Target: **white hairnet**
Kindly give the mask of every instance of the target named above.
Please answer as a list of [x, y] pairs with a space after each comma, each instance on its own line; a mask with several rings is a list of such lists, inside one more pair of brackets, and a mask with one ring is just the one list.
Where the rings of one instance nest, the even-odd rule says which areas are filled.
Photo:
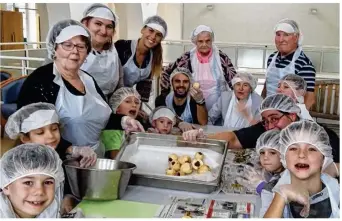
[[235, 75], [232, 80], [232, 84], [233, 86], [237, 83], [241, 82], [245, 82], [249, 84], [252, 90], [251, 92], [253, 92], [255, 89], [257, 85], [257, 78], [254, 78], [252, 74], [246, 73], [239, 73]]
[[141, 97], [139, 93], [133, 88], [127, 87], [121, 87], [113, 93], [109, 100], [109, 104], [112, 109], [113, 112], [116, 113], [116, 111], [120, 104], [128, 97], [133, 96], [137, 98], [140, 102]]
[[181, 67], [176, 67], [178, 68], [175, 68], [172, 72], [170, 76], [170, 83], [172, 87], [172, 80], [174, 76], [178, 74], [182, 74], [186, 75], [189, 79], [190, 83], [194, 82], [193, 81], [193, 78], [191, 73], [189, 69]]
[[149, 17], [145, 20], [143, 25], [146, 26], [150, 27], [161, 32], [163, 36], [163, 40], [167, 35], [167, 24], [164, 19], [159, 16], [155, 15], [150, 17]]
[[208, 26], [204, 25], [200, 25], [196, 27], [192, 32], [190, 38], [192, 43], [195, 44], [196, 44], [197, 40], [198, 33], [199, 34], [203, 32], [209, 32], [211, 37], [212, 43], [214, 40], [214, 33], [212, 29]]
[[173, 122], [173, 125], [175, 125], [176, 121], [176, 116], [174, 112], [169, 108], [165, 106], [161, 106], [156, 108], [155, 108], [150, 115], [149, 120], [152, 125], [152, 123], [153, 121], [159, 119], [157, 118], [165, 117], [169, 119]]
[[17, 139], [20, 133], [27, 133], [32, 130], [36, 129], [55, 123], [59, 123], [59, 118], [55, 107], [53, 104], [40, 102], [39, 103], [35, 103], [24, 106], [18, 110], [8, 118], [8, 120], [5, 126], [5, 131], [8, 136], [12, 139]]
[[283, 94], [273, 94], [275, 95], [271, 95], [265, 98], [262, 102], [259, 109], [260, 114], [261, 114], [265, 111], [270, 110], [275, 110], [288, 113], [296, 113], [297, 115], [300, 113], [300, 109], [296, 104], [293, 99]]
[[281, 82], [285, 82], [291, 89], [295, 95], [296, 98], [298, 103], [304, 103], [304, 96], [306, 92], [307, 88], [307, 84], [305, 80], [300, 76], [295, 74], [287, 74], [289, 75], [285, 75], [280, 81]]
[[323, 170], [327, 166], [332, 162], [332, 149], [330, 145], [330, 140], [328, 135], [323, 127], [312, 121], [303, 120], [301, 121], [293, 122], [285, 128], [280, 132], [280, 139], [279, 141], [280, 145], [281, 161], [285, 168], [286, 166], [286, 161], [285, 157], [288, 147], [294, 144], [302, 143], [306, 143], [316, 147], [321, 153], [325, 156], [323, 166]]
[[101, 18], [113, 21], [115, 27], [117, 26], [119, 18], [118, 17], [108, 6], [100, 3], [95, 3], [86, 8], [86, 9], [83, 13], [83, 18], [81, 19], [81, 23], [85, 18], [90, 17], [94, 17]]
[[275, 25], [274, 32], [280, 31], [284, 31], [286, 33], [295, 33], [299, 35], [298, 41], [298, 45], [302, 45], [303, 39], [303, 35], [299, 28], [299, 27], [296, 21], [286, 18], [281, 20]]
[[[68, 35], [69, 39], [76, 36], [80, 35], [84, 35], [86, 32], [88, 36], [84, 36], [87, 38], [86, 42], [88, 55], [92, 48], [91, 43], [91, 35], [89, 31], [79, 22], [71, 19], [66, 19], [68, 20], [63, 20], [58, 22], [51, 27], [47, 35], [46, 40], [46, 45], [49, 59], [53, 60], [55, 55], [55, 51], [57, 44], [56, 40], [57, 38], [61, 33], [64, 29], [70, 26], [79, 26], [84, 29], [85, 32], [81, 33], [79, 30], [75, 31], [72, 33], [68, 31], [69, 33]], [[65, 39], [65, 37], [62, 38]]]
[[[55, 218], [59, 217], [60, 206], [62, 199], [64, 184], [64, 174], [62, 166], [62, 162], [55, 150], [48, 146], [38, 144], [31, 143], [20, 145], [5, 152], [0, 161], [0, 169], [1, 173], [0, 188], [3, 189], [13, 182], [21, 178], [32, 175], [46, 175], [55, 179], [55, 197], [53, 201], [37, 218]], [[15, 214], [14, 214], [9, 201], [2, 191], [0, 201], [1, 207], [0, 211], [1, 215], [7, 218], [15, 218]]]
[[256, 151], [260, 156], [260, 151], [263, 149], [272, 149], [277, 151], [280, 152], [279, 141], [280, 136], [280, 131], [278, 130], [269, 130], [265, 132], [257, 139], [256, 146]]

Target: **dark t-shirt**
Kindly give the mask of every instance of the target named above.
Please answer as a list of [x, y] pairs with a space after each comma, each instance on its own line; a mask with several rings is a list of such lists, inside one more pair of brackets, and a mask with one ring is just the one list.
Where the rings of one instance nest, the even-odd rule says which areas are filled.
[[[233, 131], [234, 132], [243, 148], [247, 149], [248, 148], [255, 148], [257, 139], [259, 138], [261, 134], [262, 134], [267, 131], [266, 130], [263, 125], [260, 122], [256, 124], [246, 128], [243, 128], [239, 130]], [[339, 152], [340, 152], [339, 148], [340, 146], [339, 142], [339, 138], [335, 132], [330, 129], [325, 127], [326, 126], [319, 125], [321, 126], [325, 129], [328, 135], [330, 140], [330, 144], [332, 148], [332, 151], [333, 159], [335, 163], [339, 163], [340, 156]]]
[[[128, 59], [132, 56], [131, 44], [132, 40], [119, 40], [115, 42], [115, 47], [118, 53], [118, 55], [122, 65], [123, 66], [127, 63]], [[141, 68], [146, 68], [149, 63], [150, 59], [150, 53], [148, 53], [144, 59], [143, 64], [142, 62]], [[136, 66], [139, 67], [139, 65], [136, 60], [136, 55], [134, 54], [133, 60]]]
[[[190, 100], [190, 109], [193, 119], [193, 124], [199, 124], [198, 118], [197, 115], [197, 105], [196, 101], [192, 98]], [[181, 116], [185, 109], [187, 102], [184, 102], [184, 104], [180, 106], [178, 106], [173, 102], [173, 106], [175, 111], [178, 116]], [[157, 107], [162, 106], [166, 106], [166, 104], [165, 100], [166, 100], [165, 96], [161, 95], [160, 95], [156, 98], [155, 105]]]

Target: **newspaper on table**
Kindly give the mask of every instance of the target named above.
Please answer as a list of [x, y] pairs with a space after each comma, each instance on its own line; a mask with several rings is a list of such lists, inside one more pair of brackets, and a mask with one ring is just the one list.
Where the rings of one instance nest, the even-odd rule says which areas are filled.
[[261, 169], [259, 162], [259, 157], [254, 149], [244, 149], [242, 150], [228, 150], [226, 156], [224, 164], [221, 175], [221, 180], [220, 189], [225, 193], [248, 194], [252, 194], [256, 195], [257, 194], [255, 189], [250, 189], [240, 184], [236, 181], [236, 177], [243, 175], [244, 170], [244, 166], [247, 165]]
[[255, 217], [254, 212], [255, 204], [248, 202], [230, 202], [225, 200], [221, 200], [194, 198], [189, 198], [171, 197], [170, 203], [162, 206], [156, 215], [156, 217], [161, 218], [251, 218]]

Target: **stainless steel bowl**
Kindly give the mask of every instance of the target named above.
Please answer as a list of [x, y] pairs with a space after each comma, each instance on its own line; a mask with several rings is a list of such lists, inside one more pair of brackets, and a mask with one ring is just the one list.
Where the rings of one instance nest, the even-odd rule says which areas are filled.
[[122, 198], [124, 194], [128, 184], [133, 171], [137, 165], [127, 162], [105, 159], [97, 159], [96, 165], [92, 167], [86, 168], [79, 168], [79, 161], [74, 159], [69, 159], [63, 162], [65, 166], [66, 176], [69, 182], [72, 194], [80, 199], [91, 200], [113, 200]]

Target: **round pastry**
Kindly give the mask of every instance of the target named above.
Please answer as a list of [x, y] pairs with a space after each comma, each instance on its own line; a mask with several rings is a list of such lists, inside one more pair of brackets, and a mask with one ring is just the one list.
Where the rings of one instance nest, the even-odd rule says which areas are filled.
[[167, 169], [166, 171], [166, 175], [175, 175], [176, 173], [176, 171], [172, 169]]
[[189, 156], [185, 155], [183, 156], [182, 156], [177, 160], [181, 163], [179, 164], [190, 163], [191, 162], [191, 158]]
[[192, 161], [192, 165], [193, 169], [198, 170], [200, 166], [202, 166], [204, 164], [202, 160], [195, 159]]
[[198, 89], [200, 88], [200, 84], [197, 82], [196, 81], [193, 85], [193, 88]]
[[170, 154], [168, 157], [168, 162], [171, 162], [177, 160], [178, 158], [176, 154]]
[[173, 161], [169, 164], [171, 164], [171, 169], [176, 170], [174, 171], [179, 171], [181, 166], [181, 164], [177, 161]]
[[200, 166], [198, 170], [196, 171], [200, 174], [202, 174], [207, 172], [211, 170], [210, 169], [209, 166], [204, 164], [205, 165]]
[[184, 176], [185, 174], [185, 173], [181, 171], [177, 171], [179, 172], [176, 172], [175, 176]]
[[202, 152], [196, 152], [195, 157], [195, 159], [202, 160], [203, 160], [204, 156]]
[[186, 163], [182, 164], [182, 165], [180, 169], [180, 171], [185, 173], [186, 174], [191, 174], [192, 173], [192, 169], [190, 163]]
[[182, 218], [192, 218], [191, 214], [188, 210]]

